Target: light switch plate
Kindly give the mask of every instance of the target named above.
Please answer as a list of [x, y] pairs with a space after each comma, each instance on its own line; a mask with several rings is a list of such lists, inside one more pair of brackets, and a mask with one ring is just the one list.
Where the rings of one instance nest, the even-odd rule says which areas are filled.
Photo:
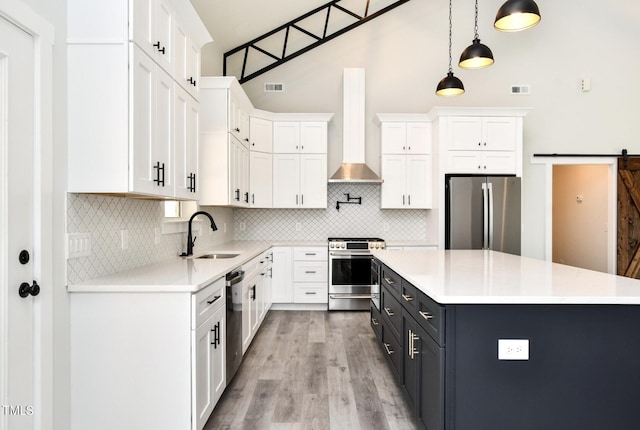
[[529, 339], [498, 339], [498, 360], [529, 360]]

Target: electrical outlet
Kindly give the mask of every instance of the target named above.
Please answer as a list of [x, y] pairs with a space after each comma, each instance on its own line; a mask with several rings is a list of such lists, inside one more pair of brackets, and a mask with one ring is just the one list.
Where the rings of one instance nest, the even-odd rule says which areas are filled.
[[498, 339], [498, 360], [529, 360], [529, 339]]
[[128, 235], [128, 230], [122, 230], [120, 231], [121, 235], [121, 248], [122, 250], [126, 250], [128, 247], [129, 240]]
[[226, 233], [227, 231], [227, 224], [225, 221], [223, 224], [223, 233]]
[[239, 226], [240, 231], [244, 231], [246, 229], [246, 225], [245, 222], [241, 222], [240, 221]]
[[68, 236], [68, 258], [75, 258], [87, 256], [91, 255], [91, 237], [90, 233], [69, 233]]

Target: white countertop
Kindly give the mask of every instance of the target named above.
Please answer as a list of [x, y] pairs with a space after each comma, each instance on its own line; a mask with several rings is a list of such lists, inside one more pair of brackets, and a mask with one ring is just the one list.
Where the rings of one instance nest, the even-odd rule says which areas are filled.
[[448, 250], [423, 250], [419, 251], [374, 251], [374, 255], [386, 265], [437, 302], [444, 304], [640, 304], [640, 280], [633, 279], [494, 251]]
[[[72, 293], [85, 292], [193, 292], [197, 291], [223, 276], [235, 268], [245, 263], [273, 246], [328, 246], [326, 241], [311, 242], [289, 241], [233, 241], [213, 247], [204, 252], [200, 252], [189, 258], [177, 257], [151, 264], [71, 285], [66, 288]], [[225, 259], [200, 259], [192, 257], [212, 253], [239, 253], [237, 257]]]

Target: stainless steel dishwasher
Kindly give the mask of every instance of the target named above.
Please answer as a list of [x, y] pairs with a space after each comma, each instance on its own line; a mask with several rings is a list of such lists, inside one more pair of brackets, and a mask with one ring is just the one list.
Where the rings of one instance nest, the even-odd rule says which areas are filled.
[[244, 274], [242, 267], [239, 267], [226, 274], [226, 323], [226, 379], [228, 385], [242, 362], [242, 293]]

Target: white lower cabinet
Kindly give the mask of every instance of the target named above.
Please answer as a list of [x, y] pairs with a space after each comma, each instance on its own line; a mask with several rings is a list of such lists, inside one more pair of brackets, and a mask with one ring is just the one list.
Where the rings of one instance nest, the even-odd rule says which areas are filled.
[[271, 284], [269, 280], [270, 276], [271, 268], [272, 251], [269, 249], [242, 266], [245, 273], [245, 277], [243, 281], [242, 304], [242, 349], [244, 354], [252, 341], [260, 326], [271, 304]]
[[273, 256], [272, 280], [272, 290], [271, 299], [273, 303], [293, 303], [294, 300], [292, 260], [292, 247], [272, 247]]
[[225, 387], [225, 279], [220, 278], [198, 292], [91, 292], [70, 294], [71, 384], [71, 430], [149, 429], [201, 430]]

